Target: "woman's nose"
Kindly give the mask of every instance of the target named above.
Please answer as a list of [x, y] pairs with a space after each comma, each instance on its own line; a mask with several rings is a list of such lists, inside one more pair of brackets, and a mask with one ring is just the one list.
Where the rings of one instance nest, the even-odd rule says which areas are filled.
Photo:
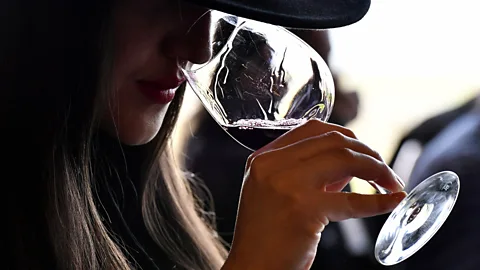
[[211, 38], [211, 14], [209, 10], [200, 7], [183, 5], [177, 27], [172, 32], [164, 41], [162, 48], [168, 57], [175, 58], [181, 61], [189, 61], [196, 64], [201, 64], [207, 62], [212, 57]]

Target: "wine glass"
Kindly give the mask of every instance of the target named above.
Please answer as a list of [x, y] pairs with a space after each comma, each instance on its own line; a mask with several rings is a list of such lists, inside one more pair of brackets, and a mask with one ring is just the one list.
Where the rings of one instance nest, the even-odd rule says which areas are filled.
[[324, 61], [311, 47], [284, 28], [232, 16], [217, 12], [212, 12], [212, 44], [213, 56], [208, 63], [200, 65], [187, 62], [179, 64], [190, 85], [206, 109], [224, 130], [241, 144], [251, 150], [256, 150], [272, 141], [285, 132], [313, 118], [325, 121], [329, 118], [333, 107], [334, 97], [334, 86], [332, 74]]
[[[287, 131], [300, 125], [311, 119], [327, 121], [332, 111], [334, 100], [334, 85], [331, 72], [324, 61], [315, 50], [293, 34], [284, 28], [233, 16], [218, 12], [211, 12], [212, 21], [211, 26], [213, 56], [209, 62], [201, 65], [188, 62], [179, 62], [180, 67], [191, 87], [213, 119], [235, 140], [250, 150], [256, 150], [269, 143]], [[430, 177], [417, 186], [393, 211], [379, 234], [375, 247], [375, 256], [378, 262], [385, 265], [391, 265], [401, 262], [419, 250], [436, 232], [445, 221], [453, 207], [459, 192], [459, 178], [454, 172], [441, 172]], [[372, 182], [368, 182], [382, 193], [389, 192]]]

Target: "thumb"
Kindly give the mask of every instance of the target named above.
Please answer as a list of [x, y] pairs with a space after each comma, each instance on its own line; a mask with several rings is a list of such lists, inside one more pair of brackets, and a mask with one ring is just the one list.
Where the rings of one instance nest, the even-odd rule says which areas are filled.
[[400, 192], [388, 194], [377, 194], [367, 195], [355, 193], [330, 193], [323, 193], [319, 199], [321, 200], [320, 205], [328, 206], [328, 209], [323, 209], [321, 213], [329, 219], [327, 220], [334, 222], [352, 218], [363, 218], [387, 213], [392, 211], [406, 196], [406, 192]]

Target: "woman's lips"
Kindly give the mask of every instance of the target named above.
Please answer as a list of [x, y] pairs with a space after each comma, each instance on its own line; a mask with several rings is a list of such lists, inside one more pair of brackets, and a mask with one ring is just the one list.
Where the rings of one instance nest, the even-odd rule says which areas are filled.
[[172, 79], [166, 79], [153, 81], [143, 80], [137, 81], [138, 88], [143, 95], [155, 103], [160, 104], [167, 104], [171, 102], [174, 98], [176, 89], [186, 80], [182, 79], [174, 78]]

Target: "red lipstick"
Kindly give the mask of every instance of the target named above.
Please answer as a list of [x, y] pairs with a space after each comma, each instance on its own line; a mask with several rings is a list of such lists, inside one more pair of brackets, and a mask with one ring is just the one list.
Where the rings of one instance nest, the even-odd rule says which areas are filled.
[[177, 78], [178, 77], [173, 77], [173, 78], [157, 80], [143, 80], [137, 81], [138, 88], [141, 93], [147, 98], [155, 103], [160, 104], [166, 104], [170, 103], [173, 99], [175, 95], [176, 88], [177, 88], [186, 80]]

